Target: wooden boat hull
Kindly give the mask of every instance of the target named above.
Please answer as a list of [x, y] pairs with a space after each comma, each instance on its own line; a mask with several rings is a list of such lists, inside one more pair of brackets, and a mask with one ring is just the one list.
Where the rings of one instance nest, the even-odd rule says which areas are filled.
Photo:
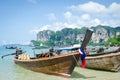
[[57, 75], [65, 77], [70, 77], [70, 76], [72, 73], [76, 65], [78, 60], [79, 60], [79, 54], [75, 53], [70, 53], [68, 54], [62, 54], [61, 56], [57, 56], [42, 58], [37, 59], [23, 60], [14, 59], [15, 63], [25, 68], [36, 72], [40, 72], [44, 73]]
[[96, 56], [98, 55], [93, 56], [95, 55], [91, 56], [87, 56], [86, 59], [86, 67], [88, 68], [97, 69], [109, 71], [118, 71], [120, 68], [120, 52], [116, 52], [114, 53], [115, 52], [107, 54], [100, 55]]

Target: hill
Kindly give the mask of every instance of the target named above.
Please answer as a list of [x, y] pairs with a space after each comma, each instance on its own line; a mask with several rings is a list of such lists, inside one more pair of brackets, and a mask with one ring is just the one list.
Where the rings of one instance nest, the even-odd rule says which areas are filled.
[[[41, 43], [48, 46], [69, 46], [75, 44], [79, 44], [83, 41], [87, 27], [82, 27], [81, 29], [75, 28], [76, 29], [69, 28], [65, 28], [59, 31], [53, 32], [55, 31], [48, 30], [40, 31], [37, 35], [37, 40], [31, 40], [31, 42], [35, 45], [39, 45]], [[99, 25], [97, 26], [92, 26], [91, 29], [93, 29], [94, 32], [92, 36], [90, 44], [91, 43], [99, 43], [107, 41], [108, 39], [116, 36], [120, 34], [120, 27], [112, 28], [114, 27], [106, 26]]]

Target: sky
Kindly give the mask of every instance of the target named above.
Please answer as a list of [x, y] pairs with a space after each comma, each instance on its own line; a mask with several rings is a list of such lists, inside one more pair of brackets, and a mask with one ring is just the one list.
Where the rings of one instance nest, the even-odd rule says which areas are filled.
[[100, 25], [100, 24], [103, 25], [114, 27], [120, 26], [120, 0], [0, 0], [0, 45], [9, 44], [26, 44], [30, 43], [31, 40], [36, 40], [36, 35], [39, 31], [46, 30], [51, 30], [56, 31], [60, 30], [64, 28], [80, 28], [84, 26], [88, 27]]

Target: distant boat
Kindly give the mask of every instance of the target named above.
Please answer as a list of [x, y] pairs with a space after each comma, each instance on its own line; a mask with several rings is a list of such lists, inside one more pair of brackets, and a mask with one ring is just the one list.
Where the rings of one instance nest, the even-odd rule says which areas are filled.
[[8, 47], [6, 45], [6, 49], [16, 49], [18, 47], [12, 47], [14, 46]]
[[[111, 71], [118, 71], [120, 68], [120, 48], [118, 48], [118, 49], [113, 51], [107, 52], [96, 54], [87, 55], [86, 60], [86, 67], [89, 68], [102, 70]], [[81, 61], [79, 61], [79, 62], [81, 66]]]

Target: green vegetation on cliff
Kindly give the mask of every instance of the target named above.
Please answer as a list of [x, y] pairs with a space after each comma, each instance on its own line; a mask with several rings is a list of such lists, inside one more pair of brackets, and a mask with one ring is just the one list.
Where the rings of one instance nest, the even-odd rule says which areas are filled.
[[117, 36], [109, 39], [107, 39], [109, 40], [103, 43], [106, 45], [112, 45], [110, 46], [120, 45], [120, 35]]
[[[75, 28], [76, 29], [69, 28], [65, 28], [59, 31], [54, 32], [54, 31], [47, 30], [41, 31], [37, 34], [37, 40], [31, 40], [32, 43], [36, 46], [40, 45], [41, 43], [46, 46], [70, 46], [76, 44], [81, 44], [83, 40], [87, 27], [82, 27], [81, 29]], [[110, 45], [116, 44], [120, 45], [120, 36], [117, 36], [117, 32], [120, 33], [120, 27], [113, 28], [109, 26], [105, 26], [100, 25], [93, 27], [90, 28], [93, 29], [94, 33], [96, 33], [96, 36], [93, 35], [92, 37], [93, 37], [89, 43], [89, 45], [105, 45], [112, 44]], [[97, 40], [99, 42], [94, 42]], [[105, 34], [102, 34], [103, 33]], [[104, 36], [106, 37], [103, 37]]]

